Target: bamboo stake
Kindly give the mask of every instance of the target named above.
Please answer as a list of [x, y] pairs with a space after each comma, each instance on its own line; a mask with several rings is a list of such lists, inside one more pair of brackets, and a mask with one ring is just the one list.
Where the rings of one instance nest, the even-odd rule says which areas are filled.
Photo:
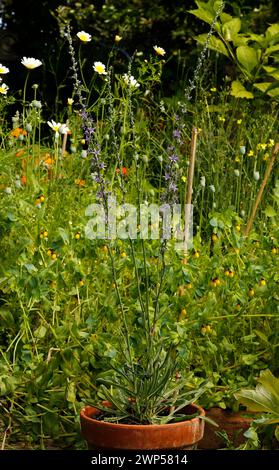
[[264, 190], [272, 170], [273, 165], [275, 161], [276, 156], [279, 150], [279, 143], [276, 143], [273, 149], [271, 160], [270, 160], [265, 172], [264, 178], [263, 180], [260, 188], [254, 205], [245, 230], [244, 234], [247, 238], [251, 230], [253, 222], [254, 221], [257, 210], [262, 198], [263, 192]]
[[188, 174], [187, 181], [187, 190], [185, 200], [185, 209], [184, 207], [185, 215], [184, 240], [184, 263], [187, 263], [187, 259], [189, 235], [189, 229], [191, 214], [191, 207], [193, 187], [193, 182], [195, 162], [198, 131], [198, 129], [193, 127], [192, 131], [191, 144], [190, 157]]

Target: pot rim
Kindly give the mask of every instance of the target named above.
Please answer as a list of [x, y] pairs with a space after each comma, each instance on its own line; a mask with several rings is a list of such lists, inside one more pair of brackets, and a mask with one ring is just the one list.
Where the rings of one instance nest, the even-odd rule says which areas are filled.
[[99, 420], [95, 419], [87, 414], [90, 410], [94, 410], [98, 411], [98, 409], [93, 407], [89, 405], [82, 408], [80, 412], [80, 416], [82, 420], [86, 421], [88, 423], [92, 423], [92, 420], [96, 425], [101, 425], [105, 427], [109, 427], [128, 430], [136, 430], [134, 429], [140, 430], [147, 429], [154, 430], [159, 428], [164, 429], [164, 428], [171, 429], [177, 428], [188, 423], [191, 424], [196, 421], [199, 421], [202, 416], [205, 416], [205, 411], [202, 407], [198, 405], [193, 403], [185, 406], [190, 406], [194, 408], [199, 412], [199, 416], [196, 416], [191, 419], [188, 419], [184, 421], [180, 421], [175, 423], [159, 424], [129, 424], [113, 423]]

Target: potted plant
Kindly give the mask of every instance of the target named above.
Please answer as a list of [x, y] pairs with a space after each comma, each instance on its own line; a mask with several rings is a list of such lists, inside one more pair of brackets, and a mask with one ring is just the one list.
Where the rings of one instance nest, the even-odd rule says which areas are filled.
[[278, 448], [279, 434], [279, 379], [275, 377], [269, 369], [262, 370], [255, 389], [244, 389], [235, 394], [237, 400], [253, 412], [258, 415], [251, 421], [250, 426], [244, 436], [249, 439], [243, 448], [258, 448], [259, 444], [259, 439], [258, 432], [264, 428], [266, 429], [269, 427], [271, 431], [269, 438], [272, 446], [272, 439], [276, 440], [275, 448]]
[[[144, 179], [145, 159], [139, 159], [133, 112], [133, 99], [139, 85], [131, 74], [131, 62], [126, 75], [119, 79], [119, 88], [124, 105], [123, 122], [119, 123], [119, 116], [115, 116], [112, 83], [114, 79], [112, 68], [108, 69], [100, 62], [95, 62], [94, 71], [103, 83], [102, 96], [106, 96], [110, 139], [116, 160], [115, 174], [111, 174], [102, 154], [95, 123], [89, 111], [83, 93], [84, 89], [78, 79], [78, 70], [69, 27], [67, 33], [72, 61], [75, 94], [78, 98], [80, 114], [88, 150], [87, 154], [91, 156], [91, 173], [97, 201], [87, 209], [87, 215], [92, 217], [85, 230], [88, 239], [105, 239], [110, 269], [108, 275], [117, 298], [116, 308], [121, 320], [121, 330], [119, 334], [119, 355], [111, 364], [110, 369], [98, 378], [99, 385], [96, 402], [82, 409], [80, 414], [82, 434], [86, 440], [89, 448], [106, 449], [176, 449], [193, 448], [202, 437], [204, 429], [204, 410], [195, 403], [205, 388], [206, 380], [195, 389], [191, 384], [191, 374], [179, 370], [177, 347], [170, 342], [164, 327], [164, 316], [171, 307], [172, 292], [166, 278], [171, 278], [173, 259], [183, 269], [181, 251], [175, 249], [175, 229], [170, 214], [178, 200], [178, 188], [177, 184], [179, 151], [183, 143], [182, 138], [183, 128], [178, 117], [175, 122], [177, 126], [173, 143], [166, 149], [166, 165], [163, 190], [158, 189], [159, 205], [152, 205], [155, 222], [149, 223], [149, 214], [144, 212], [146, 205], [146, 192]], [[125, 218], [118, 222], [116, 205]], [[122, 126], [122, 139], [117, 139], [117, 129]], [[134, 192], [134, 199], [127, 201], [127, 194]], [[157, 81], [158, 67], [155, 62], [154, 69]], [[163, 49], [157, 47], [159, 56], [164, 54]], [[127, 176], [127, 160], [129, 164], [129, 180]], [[129, 158], [124, 150], [128, 148]], [[148, 231], [153, 230], [152, 235], [148, 235]], [[121, 245], [121, 253], [117, 252]]]

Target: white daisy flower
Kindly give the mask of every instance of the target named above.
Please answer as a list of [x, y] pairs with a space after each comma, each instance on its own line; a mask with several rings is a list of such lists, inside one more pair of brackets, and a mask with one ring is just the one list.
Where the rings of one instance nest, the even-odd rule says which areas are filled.
[[105, 75], [107, 74], [105, 65], [101, 62], [97, 62], [99, 61], [95, 62], [94, 63], [93, 68], [95, 72], [96, 72], [100, 75]]
[[9, 72], [9, 68], [8, 68], [5, 66], [1, 64], [0, 65], [0, 74], [7, 74]]
[[22, 66], [23, 64], [26, 68], [31, 70], [36, 68], [42, 65], [42, 62], [39, 60], [32, 57], [23, 57], [22, 61], [21, 59]]
[[92, 36], [84, 31], [81, 31], [77, 33], [77, 37], [83, 42], [90, 42], [92, 38]]

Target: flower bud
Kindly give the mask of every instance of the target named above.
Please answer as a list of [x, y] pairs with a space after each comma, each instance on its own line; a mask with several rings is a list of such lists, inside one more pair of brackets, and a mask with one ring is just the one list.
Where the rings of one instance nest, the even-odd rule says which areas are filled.
[[260, 175], [258, 171], [255, 171], [253, 176], [255, 181], [259, 181], [260, 177]]

